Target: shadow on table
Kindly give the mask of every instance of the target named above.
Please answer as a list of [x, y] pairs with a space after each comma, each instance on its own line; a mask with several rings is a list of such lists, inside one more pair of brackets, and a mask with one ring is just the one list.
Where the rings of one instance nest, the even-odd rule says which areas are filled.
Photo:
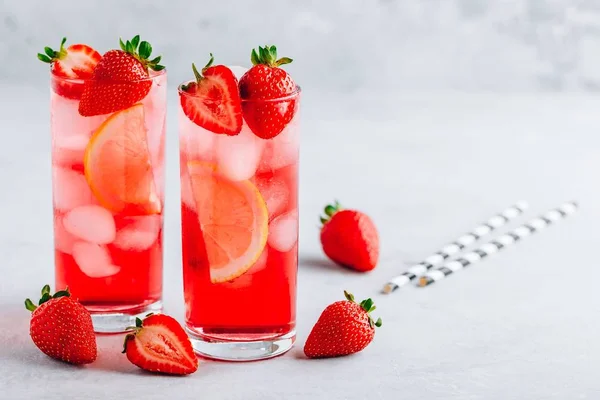
[[356, 272], [349, 269], [336, 264], [324, 256], [319, 256], [312, 254], [299, 254], [299, 269], [326, 271], [333, 271], [341, 273], [350, 274], [355, 274]]

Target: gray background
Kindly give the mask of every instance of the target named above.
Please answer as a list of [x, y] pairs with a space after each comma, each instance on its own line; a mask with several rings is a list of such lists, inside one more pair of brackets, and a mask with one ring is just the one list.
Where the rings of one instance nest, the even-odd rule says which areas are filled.
[[[600, 85], [600, 1], [500, 0], [372, 0], [195, 2], [121, 1], [0, 1], [0, 184], [0, 399], [109, 399], [132, 398], [161, 399], [338, 399], [600, 399], [597, 368], [600, 362], [597, 242], [600, 193], [597, 182], [600, 115], [596, 91]], [[47, 72], [34, 56], [45, 45], [56, 46], [62, 35], [104, 50], [137, 33], [151, 41], [169, 69], [171, 87], [168, 126], [165, 292], [166, 311], [182, 320], [176, 106], [175, 84], [190, 77], [189, 63], [204, 61], [211, 50], [226, 64], [247, 64], [249, 49], [263, 43], [276, 42], [282, 54], [296, 59], [288, 69], [304, 88], [300, 203], [301, 213], [297, 347], [284, 356], [267, 362], [237, 364], [203, 361], [197, 374], [186, 378], [156, 377], [137, 370], [119, 352], [122, 336], [99, 336], [100, 358], [87, 368], [75, 368], [51, 361], [35, 348], [28, 336], [28, 318], [21, 301], [52, 280], [51, 202]], [[579, 200], [583, 209], [570, 219], [489, 260], [426, 289], [408, 287], [388, 298], [378, 293], [383, 282], [488, 216], [523, 198], [531, 203], [530, 217], [571, 198]], [[301, 346], [324, 305], [339, 299], [344, 288], [361, 297], [373, 296], [384, 323], [371, 346], [357, 356], [312, 362], [302, 357]], [[358, 274], [338, 268], [323, 257], [318, 240], [317, 215], [323, 205], [334, 197], [373, 216], [383, 241], [380, 266], [370, 274]]]

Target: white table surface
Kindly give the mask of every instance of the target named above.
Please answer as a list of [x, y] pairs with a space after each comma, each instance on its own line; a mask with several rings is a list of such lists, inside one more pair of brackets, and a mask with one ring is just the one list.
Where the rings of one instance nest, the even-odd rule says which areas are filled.
[[[53, 281], [48, 106], [47, 89], [7, 86], [0, 88], [0, 179], [3, 185], [0, 200], [0, 399], [234, 399], [597, 399], [600, 395], [598, 368], [600, 364], [600, 312], [598, 248], [600, 118], [597, 95], [379, 95], [359, 93], [344, 96], [304, 91], [301, 169], [301, 219], [297, 346], [286, 355], [269, 361], [237, 364], [202, 360], [198, 372], [186, 378], [149, 375], [130, 364], [120, 352], [123, 335], [98, 336], [99, 354], [97, 362], [81, 369], [53, 361], [36, 349], [28, 335], [29, 316], [23, 306], [24, 297], [35, 296], [42, 285]], [[378, 293], [385, 280], [495, 212], [521, 199], [530, 201], [530, 216], [571, 199], [580, 200], [581, 212], [514, 247], [426, 289], [410, 287], [387, 297]], [[354, 292], [357, 297], [373, 296], [384, 324], [364, 352], [350, 357], [316, 361], [304, 359], [300, 348], [324, 306], [342, 297], [343, 288]], [[380, 229], [382, 252], [380, 266], [370, 274], [358, 274], [341, 269], [325, 259], [319, 247], [317, 223], [321, 206], [334, 198], [370, 213]], [[166, 311], [182, 321], [183, 311], [179, 221], [175, 95], [171, 92], [168, 150], [164, 296]]]

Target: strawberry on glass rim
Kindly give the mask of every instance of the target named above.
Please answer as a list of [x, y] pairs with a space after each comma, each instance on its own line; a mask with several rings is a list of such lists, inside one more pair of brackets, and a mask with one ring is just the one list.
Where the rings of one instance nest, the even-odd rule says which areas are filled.
[[61, 40], [60, 49], [56, 51], [49, 47], [44, 47], [44, 53], [38, 53], [37, 56], [40, 61], [51, 64], [51, 72], [55, 77], [64, 79], [53, 80], [53, 87], [55, 92], [64, 97], [72, 99], [80, 99], [83, 87], [81, 83], [71, 82], [68, 80], [83, 80], [91, 78], [95, 67], [101, 58], [101, 54], [89, 46], [84, 44], [74, 44], [65, 48], [66, 36]]
[[257, 136], [264, 139], [271, 139], [279, 135], [295, 115], [297, 108], [297, 95], [299, 88], [289, 74], [279, 66], [291, 63], [292, 59], [285, 57], [278, 59], [276, 46], [267, 46], [263, 47], [259, 46], [257, 51], [253, 49], [251, 55], [252, 67], [241, 77], [239, 84], [240, 96], [242, 100], [243, 117], [251, 130]]
[[196, 80], [180, 86], [180, 101], [183, 111], [188, 118], [196, 124], [214, 133], [234, 136], [239, 134], [243, 125], [240, 98], [238, 91], [238, 82], [233, 72], [227, 67], [223, 65], [213, 65], [214, 58], [211, 52], [210, 59], [200, 73], [194, 64], [191, 64]]
[[162, 71], [165, 67], [160, 65], [161, 55], [151, 60], [152, 46], [146, 41], [141, 41], [137, 34], [131, 41], [120, 41], [121, 50], [111, 50], [105, 53], [96, 66], [90, 79], [86, 81], [84, 87], [79, 106], [79, 113], [83, 116], [93, 116], [111, 113], [129, 108], [146, 97], [152, 85], [149, 70], [156, 71]]

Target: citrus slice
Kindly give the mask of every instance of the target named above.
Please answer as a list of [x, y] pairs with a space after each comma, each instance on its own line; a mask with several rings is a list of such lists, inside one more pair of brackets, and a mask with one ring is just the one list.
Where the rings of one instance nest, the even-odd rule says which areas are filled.
[[144, 119], [144, 109], [140, 103], [129, 108], [113, 114], [95, 131], [86, 148], [84, 159], [84, 167], [86, 179], [93, 193], [102, 206], [116, 213], [121, 213], [129, 215], [146, 215], [161, 213], [162, 205], [155, 186], [147, 141]]
[[205, 243], [207, 256], [210, 267], [210, 278], [213, 283], [219, 283], [233, 280], [248, 271], [259, 258], [265, 247], [268, 235], [268, 213], [265, 201], [257, 188], [249, 180], [231, 181], [219, 174], [213, 164], [202, 162], [194, 161], [188, 163], [188, 169], [200, 225]]

